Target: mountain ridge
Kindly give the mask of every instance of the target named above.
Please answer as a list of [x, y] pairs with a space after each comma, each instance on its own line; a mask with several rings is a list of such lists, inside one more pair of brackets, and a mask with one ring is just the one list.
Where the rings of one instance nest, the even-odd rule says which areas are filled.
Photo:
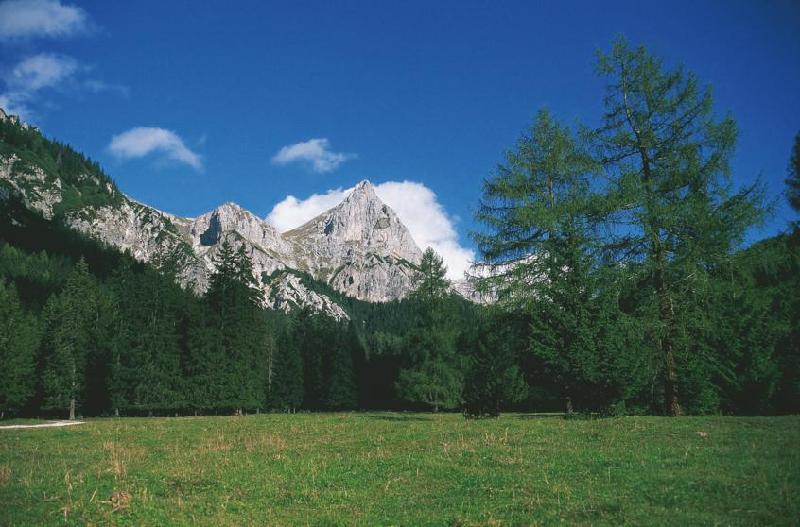
[[[334, 301], [303, 286], [302, 282], [281, 271], [297, 270], [325, 283], [346, 296], [371, 302], [384, 302], [403, 298], [410, 293], [422, 252], [396, 213], [377, 196], [371, 181], [364, 179], [338, 204], [298, 227], [282, 233], [264, 219], [230, 200], [194, 218], [181, 217], [155, 208], [126, 195], [93, 163], [68, 147], [48, 140], [39, 131], [3, 113], [0, 118], [4, 132], [0, 153], [0, 185], [5, 192], [20, 195], [27, 206], [48, 218], [58, 217], [70, 227], [119, 249], [128, 251], [138, 260], [159, 265], [169, 262], [176, 266], [180, 283], [201, 293], [207, 288], [216, 253], [225, 241], [237, 249], [243, 245], [253, 261], [254, 273], [262, 287], [265, 307], [285, 310], [295, 307], [307, 307], [340, 319], [348, 316]], [[69, 178], [63, 173], [62, 158], [68, 150], [77, 160]]]

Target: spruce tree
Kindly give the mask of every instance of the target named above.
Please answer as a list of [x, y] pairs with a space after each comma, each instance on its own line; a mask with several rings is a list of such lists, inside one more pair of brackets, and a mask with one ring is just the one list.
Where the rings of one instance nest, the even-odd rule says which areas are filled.
[[303, 360], [295, 336], [294, 326], [296, 322], [293, 317], [289, 319], [288, 326], [279, 334], [274, 362], [274, 377], [269, 395], [269, 403], [270, 407], [288, 412], [292, 412], [303, 405], [304, 383]]
[[226, 240], [215, 258], [216, 270], [212, 276], [206, 296], [214, 314], [221, 344], [225, 357], [220, 373], [224, 380], [224, 392], [217, 403], [220, 407], [234, 410], [240, 414], [246, 409], [257, 409], [263, 400], [264, 378], [263, 362], [265, 350], [263, 345], [266, 328], [261, 310], [261, 296], [253, 272], [252, 262], [242, 245], [236, 252]]
[[447, 269], [443, 262], [443, 260], [431, 247], [427, 247], [423, 253], [420, 265], [414, 279], [414, 289], [411, 297], [417, 299], [427, 304], [431, 304], [445, 297], [449, 293], [450, 283], [446, 276]]
[[92, 345], [92, 326], [98, 314], [95, 293], [95, 283], [89, 274], [86, 262], [82, 258], [74, 267], [68, 278], [61, 294], [51, 296], [45, 308], [44, 320], [45, 324], [42, 383], [46, 408], [67, 410], [69, 419], [75, 419], [78, 408], [84, 398], [86, 364]]
[[355, 378], [354, 357], [363, 353], [360, 340], [351, 321], [349, 321], [346, 331], [340, 324], [336, 328], [336, 340], [329, 358], [330, 362], [325, 405], [329, 410], [350, 410], [356, 408], [358, 401], [357, 387]]
[[527, 395], [527, 387], [519, 367], [518, 351], [514, 346], [513, 326], [505, 322], [505, 317], [498, 313], [494, 315], [491, 322], [482, 324], [479, 338], [474, 351], [464, 388], [464, 415], [472, 417], [497, 416], [504, 404], [519, 402]]
[[115, 275], [113, 284], [122, 314], [118, 329], [121, 347], [114, 362], [115, 407], [122, 410], [143, 413], [174, 411], [186, 406], [181, 391], [181, 335], [179, 327], [179, 307], [183, 294], [180, 287], [154, 270], [148, 269], [140, 273], [131, 273], [129, 268], [124, 267]]
[[34, 394], [35, 386], [35, 358], [40, 339], [40, 333], [37, 319], [23, 310], [18, 298], [15, 287], [0, 279], [0, 419], [11, 413], [19, 413]]
[[446, 268], [441, 257], [428, 247], [424, 252], [415, 283], [415, 289], [411, 296], [417, 307], [413, 328], [405, 338], [405, 367], [400, 371], [396, 385], [398, 395], [405, 400], [428, 405], [435, 412], [442, 408], [454, 408], [460, 405], [463, 386], [462, 364], [456, 350], [457, 328], [456, 314], [449, 293], [450, 283], [446, 278]]

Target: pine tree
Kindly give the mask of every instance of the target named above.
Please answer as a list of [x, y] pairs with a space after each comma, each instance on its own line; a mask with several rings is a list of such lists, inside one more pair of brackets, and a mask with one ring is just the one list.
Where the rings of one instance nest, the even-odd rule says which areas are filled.
[[260, 306], [261, 298], [253, 272], [252, 262], [243, 245], [235, 252], [228, 242], [224, 241], [215, 259], [216, 271], [212, 276], [206, 296], [214, 313], [221, 344], [225, 357], [220, 373], [224, 378], [224, 392], [217, 402], [220, 408], [234, 409], [238, 414], [247, 409], [257, 409], [264, 399], [264, 371], [262, 366], [265, 350], [263, 345], [266, 328]]
[[336, 327], [335, 333], [338, 337], [333, 348], [332, 353], [329, 357], [330, 362], [325, 403], [326, 408], [333, 410], [350, 410], [356, 408], [358, 402], [354, 363], [354, 357], [363, 353], [361, 344], [352, 322], [350, 321], [345, 332], [341, 326]]
[[418, 304], [413, 329], [408, 332], [404, 345], [406, 366], [399, 373], [396, 389], [399, 396], [408, 401], [427, 404], [436, 412], [441, 408], [455, 408], [460, 404], [463, 385], [462, 365], [456, 352], [457, 326], [456, 315], [449, 292], [450, 283], [445, 277], [447, 271], [442, 259], [429, 247], [423, 255], [412, 298]]
[[32, 316], [24, 312], [14, 286], [8, 285], [0, 278], [0, 420], [7, 414], [20, 412], [35, 393], [35, 354], [39, 345], [40, 335], [37, 320]]
[[303, 360], [295, 339], [293, 329], [294, 319], [290, 319], [289, 326], [279, 334], [274, 364], [274, 378], [269, 396], [269, 403], [270, 407], [291, 412], [301, 407], [303, 403], [304, 389], [304, 383]]
[[608, 244], [619, 260], [629, 266], [641, 287], [649, 289], [648, 305], [640, 305], [640, 312], [653, 321], [653, 330], [662, 361], [663, 398], [667, 415], [680, 415], [682, 410], [679, 393], [681, 366], [678, 361], [687, 356], [684, 344], [678, 341], [681, 335], [680, 329], [687, 321], [685, 314], [695, 292], [702, 290], [708, 269], [727, 255], [758, 216], [758, 196], [755, 188], [749, 188], [731, 196], [729, 190], [729, 160], [736, 140], [736, 126], [730, 116], [719, 121], [714, 120], [710, 90], [699, 88], [697, 79], [680, 68], [670, 71], [664, 69], [660, 60], [648, 54], [644, 48], [632, 48], [623, 40], [617, 40], [610, 54], [600, 56], [599, 72], [608, 79], [603, 126], [592, 137], [604, 164], [609, 181], [608, 208], [614, 228]]
[[75, 418], [77, 409], [84, 397], [86, 364], [92, 345], [92, 326], [98, 314], [95, 293], [95, 283], [89, 274], [86, 262], [82, 258], [74, 267], [68, 278], [61, 294], [52, 296], [46, 305], [44, 318], [45, 326], [42, 381], [46, 407], [52, 408], [67, 409], [70, 420]]
[[464, 412], [467, 417], [499, 416], [502, 405], [523, 400], [527, 393], [527, 387], [518, 364], [517, 351], [514, 347], [513, 326], [505, 323], [503, 315], [494, 315], [493, 323], [486, 323], [480, 329], [480, 334], [464, 386]]
[[124, 267], [114, 276], [114, 289], [123, 314], [118, 329], [121, 350], [114, 361], [115, 408], [140, 413], [174, 411], [185, 406], [181, 390], [181, 354], [181, 335], [178, 316], [183, 293], [171, 280], [150, 269], [142, 273], [131, 273], [130, 268]]

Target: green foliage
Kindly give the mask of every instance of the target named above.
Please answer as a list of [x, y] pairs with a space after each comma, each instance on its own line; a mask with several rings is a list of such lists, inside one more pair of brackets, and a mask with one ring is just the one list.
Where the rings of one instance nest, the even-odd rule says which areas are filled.
[[325, 403], [326, 408], [337, 410], [355, 409], [358, 405], [358, 395], [356, 377], [354, 365], [355, 359], [363, 356], [363, 346], [352, 322], [347, 325], [346, 332], [338, 331], [339, 341], [334, 347], [332, 356], [330, 360], [330, 372], [328, 378], [327, 393]]
[[731, 194], [729, 161], [736, 141], [736, 125], [731, 117], [715, 120], [710, 90], [700, 88], [696, 77], [680, 68], [669, 70], [642, 47], [632, 48], [623, 40], [618, 40], [609, 55], [600, 54], [598, 70], [607, 80], [604, 124], [590, 137], [604, 164], [604, 171], [609, 180], [606, 190], [606, 209], [612, 229], [605, 245], [619, 262], [636, 265], [637, 274], [631, 276], [647, 294], [642, 294], [638, 313], [647, 319], [663, 360], [661, 374], [666, 412], [674, 416], [681, 413], [680, 391], [681, 377], [703, 367], [684, 340], [691, 313], [701, 302], [709, 271], [722, 262], [743, 238], [745, 230], [760, 217], [759, 194], [756, 185]]
[[216, 256], [216, 272], [212, 275], [206, 297], [210, 306], [223, 361], [216, 364], [217, 374], [223, 377], [224, 389], [214, 404], [219, 407], [239, 410], [259, 408], [264, 400], [263, 391], [265, 383], [263, 378], [266, 349], [265, 343], [267, 329], [260, 306], [261, 295], [253, 275], [252, 262], [242, 246], [235, 252], [226, 240]]
[[45, 408], [68, 411], [70, 418], [74, 418], [76, 410], [89, 399], [92, 404], [98, 404], [97, 398], [87, 398], [87, 391], [97, 379], [91, 375], [92, 366], [105, 363], [111, 357], [110, 349], [113, 345], [112, 335], [114, 328], [110, 326], [114, 318], [108, 300], [90, 274], [86, 262], [81, 259], [72, 270], [61, 293], [50, 298], [44, 310], [44, 332], [42, 352], [42, 383]]
[[515, 149], [506, 153], [506, 161], [497, 167], [495, 176], [484, 183], [484, 196], [477, 216], [488, 232], [474, 234], [489, 272], [480, 279], [479, 288], [496, 294], [499, 305], [510, 312], [525, 313], [530, 319], [527, 347], [538, 361], [527, 376], [538, 384], [545, 383], [566, 402], [566, 411], [572, 412], [573, 402], [594, 405], [608, 398], [598, 398], [599, 385], [610, 382], [605, 359], [615, 358], [624, 350], [615, 342], [619, 334], [610, 324], [618, 317], [617, 306], [608, 301], [608, 280], [599, 278], [607, 272], [595, 256], [598, 241], [596, 234], [599, 218], [595, 209], [597, 200], [590, 190], [590, 171], [597, 166], [577, 143], [570, 130], [557, 123], [546, 110], [539, 112], [530, 131], [520, 138]]
[[528, 390], [519, 367], [520, 362], [513, 332], [513, 325], [507, 323], [506, 317], [500, 314], [493, 314], [490, 320], [481, 329], [476, 349], [471, 358], [471, 362], [464, 388], [464, 414], [473, 417], [498, 416], [503, 405], [519, 402], [525, 398]]
[[40, 332], [37, 319], [23, 310], [13, 285], [8, 285], [0, 278], [0, 415], [19, 413], [33, 398], [36, 380], [35, 371], [35, 360], [40, 338]]
[[578, 148], [569, 130], [556, 122], [545, 109], [538, 113], [532, 129], [520, 138], [515, 149], [506, 153], [505, 163], [498, 165], [493, 177], [484, 182], [484, 194], [476, 219], [485, 225], [486, 231], [473, 233], [489, 273], [479, 281], [479, 287], [496, 295], [499, 303], [514, 309], [529, 309], [532, 301], [553, 302], [546, 289], [552, 282], [554, 288], [577, 282], [573, 289], [584, 285], [579, 283], [588, 265], [586, 254], [590, 224], [589, 170], [592, 166], [591, 159]]
[[39, 188], [58, 189], [55, 183], [57, 179], [60, 183], [61, 200], [54, 208], [54, 212], [59, 215], [74, 211], [119, 203], [122, 197], [110, 177], [105, 174], [98, 163], [85, 157], [67, 145], [46, 139], [37, 128], [24, 126], [13, 118], [0, 121], [0, 154], [15, 155], [18, 159], [11, 171], [17, 173], [30, 171], [35, 166], [45, 173], [45, 180], [35, 182], [20, 178], [19, 182], [25, 192], [37, 192]]
[[418, 272], [415, 277], [413, 295], [420, 300], [424, 302], [432, 302], [447, 295], [449, 291], [450, 283], [445, 277], [447, 269], [444, 265], [443, 260], [432, 248], [429, 247], [424, 250]]
[[279, 335], [272, 374], [268, 379], [267, 404], [270, 408], [288, 411], [294, 411], [302, 406], [304, 395], [304, 383], [303, 360], [298, 349], [295, 339], [292, 338], [294, 319], [290, 319], [289, 327], [284, 329]]
[[788, 169], [788, 176], [786, 180], [787, 188], [787, 198], [791, 207], [797, 212], [800, 212], [800, 132], [795, 137], [790, 157]]
[[128, 413], [161, 412], [187, 407], [181, 392], [182, 385], [180, 324], [181, 320], [181, 302], [185, 300], [185, 294], [178, 285], [164, 280], [155, 270], [148, 269], [141, 273], [133, 273], [129, 266], [122, 266], [111, 280], [111, 287], [122, 315], [115, 322], [115, 336], [119, 343], [110, 361], [111, 368], [113, 408]]
[[440, 408], [451, 409], [460, 406], [463, 387], [463, 376], [464, 362], [457, 349], [460, 325], [457, 317], [456, 304], [449, 290], [449, 283], [445, 277], [446, 270], [440, 257], [430, 248], [424, 252], [416, 287], [412, 296], [418, 303], [411, 329], [404, 340], [403, 347], [405, 366], [399, 371], [396, 387], [398, 395], [406, 401], [425, 404], [437, 412]]
[[439, 357], [431, 357], [414, 366], [400, 371], [397, 387], [400, 396], [409, 401], [423, 403], [431, 407], [435, 413], [440, 409], [450, 409], [457, 408], [461, 403], [461, 394], [463, 387], [463, 380], [461, 372], [449, 362]]

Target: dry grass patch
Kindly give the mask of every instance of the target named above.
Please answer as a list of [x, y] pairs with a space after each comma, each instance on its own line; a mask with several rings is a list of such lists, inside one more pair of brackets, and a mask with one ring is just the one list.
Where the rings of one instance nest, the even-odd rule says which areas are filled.
[[258, 451], [273, 454], [279, 454], [287, 449], [287, 442], [283, 437], [277, 434], [270, 433], [248, 434], [243, 440], [244, 449], [248, 452], [254, 452]]
[[199, 447], [198, 448], [198, 453], [205, 454], [217, 452], [228, 452], [234, 448], [234, 444], [232, 440], [226, 437], [223, 431], [219, 430], [214, 432], [209, 436], [203, 438]]

